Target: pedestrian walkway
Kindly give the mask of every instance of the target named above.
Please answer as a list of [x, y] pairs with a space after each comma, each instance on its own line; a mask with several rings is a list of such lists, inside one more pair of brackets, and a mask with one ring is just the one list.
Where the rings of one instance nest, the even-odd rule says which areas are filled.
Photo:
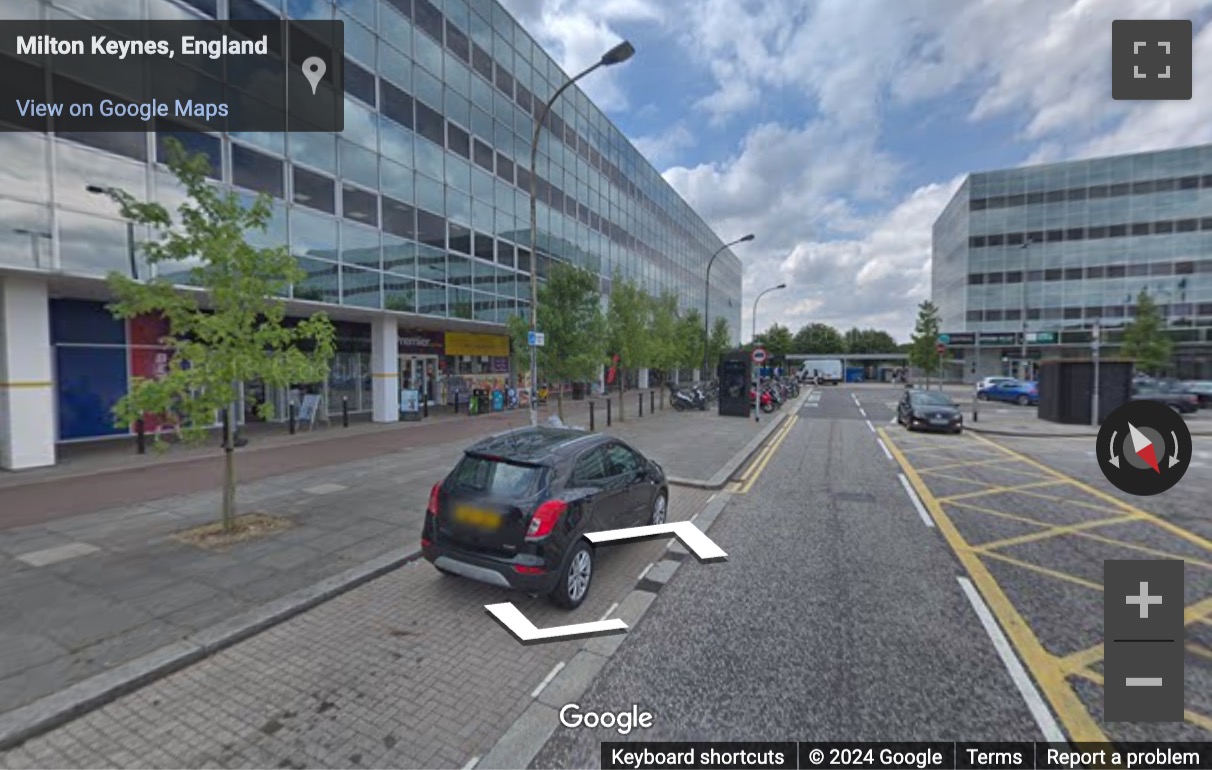
[[[219, 464], [215, 457], [102, 472], [80, 479], [65, 477], [0, 491], [0, 509], [11, 519], [13, 495], [31, 489], [88, 510], [0, 530], [0, 616], [10, 619], [0, 631], [0, 709], [12, 710], [176, 642], [193, 639], [220, 623], [231, 623], [269, 603], [417, 543], [429, 491], [475, 437], [526, 423], [525, 411], [389, 430], [368, 430], [350, 436], [243, 452], [238, 502], [241, 513], [260, 512], [287, 520], [286, 531], [219, 550], [203, 550], [177, 541], [173, 534], [216, 520], [220, 511]], [[604, 429], [627, 440], [661, 464], [670, 476], [711, 477], [773, 422], [658, 409], [654, 416], [647, 402], [643, 418], [629, 410], [626, 421]], [[130, 500], [116, 505], [90, 493], [90, 486], [101, 483], [109, 496], [124, 482]], [[566, 421], [575, 426], [588, 417], [588, 403], [566, 407]], [[159, 477], [170, 477], [181, 489], [168, 497]], [[160, 494], [153, 500], [142, 484]]]

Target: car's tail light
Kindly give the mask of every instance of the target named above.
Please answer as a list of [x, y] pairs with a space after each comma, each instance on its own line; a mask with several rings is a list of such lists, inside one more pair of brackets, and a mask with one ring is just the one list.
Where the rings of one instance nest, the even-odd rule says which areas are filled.
[[514, 570], [520, 574], [535, 575], [542, 574], [546, 571], [542, 567], [521, 565], [515, 565]]
[[536, 540], [548, 536], [553, 530], [555, 526], [568, 507], [566, 502], [558, 500], [551, 500], [540, 505], [531, 519], [526, 536], [527, 540]]
[[438, 516], [441, 486], [441, 482], [438, 482], [432, 487], [427, 508], [427, 514], [433, 516]]

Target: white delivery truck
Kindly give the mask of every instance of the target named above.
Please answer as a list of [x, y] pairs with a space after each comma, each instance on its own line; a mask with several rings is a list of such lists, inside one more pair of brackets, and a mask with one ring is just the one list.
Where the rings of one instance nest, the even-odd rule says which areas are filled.
[[824, 360], [813, 360], [805, 361], [801, 371], [801, 376], [804, 381], [820, 384], [838, 385], [843, 379], [843, 367], [840, 359], [826, 359]]

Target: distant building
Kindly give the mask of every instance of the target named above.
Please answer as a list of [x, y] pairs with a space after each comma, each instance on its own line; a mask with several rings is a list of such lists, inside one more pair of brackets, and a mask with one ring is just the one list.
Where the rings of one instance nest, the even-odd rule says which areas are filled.
[[[1017, 376], [1033, 371], [1031, 362], [1043, 358], [1089, 356], [1092, 324], [1099, 320], [1106, 352], [1114, 355], [1124, 324], [1134, 318], [1136, 298], [1143, 289], [1159, 304], [1176, 345], [1175, 372], [1179, 377], [1212, 378], [1212, 145], [1034, 166], [970, 174], [933, 226], [932, 296], [941, 313], [943, 330], [950, 335], [950, 347], [965, 380], [1006, 373]], [[979, 364], [976, 358], [976, 333], [981, 335]], [[1026, 361], [1022, 354], [1023, 334], [1027, 343]]]

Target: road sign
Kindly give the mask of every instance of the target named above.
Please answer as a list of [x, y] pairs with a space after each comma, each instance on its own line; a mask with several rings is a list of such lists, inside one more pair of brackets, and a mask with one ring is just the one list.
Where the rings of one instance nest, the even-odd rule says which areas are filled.
[[535, 347], [544, 347], [545, 337], [544, 333], [532, 331], [528, 332], [528, 345]]
[[752, 359], [754, 363], [760, 364], [767, 360], [768, 355], [766, 350], [761, 347], [757, 347], [752, 352]]
[[938, 343], [941, 345], [945, 345], [950, 342], [950, 334], [938, 334]]
[[947, 345], [941, 342], [936, 345], [936, 352], [941, 355], [945, 353], [947, 349]]

